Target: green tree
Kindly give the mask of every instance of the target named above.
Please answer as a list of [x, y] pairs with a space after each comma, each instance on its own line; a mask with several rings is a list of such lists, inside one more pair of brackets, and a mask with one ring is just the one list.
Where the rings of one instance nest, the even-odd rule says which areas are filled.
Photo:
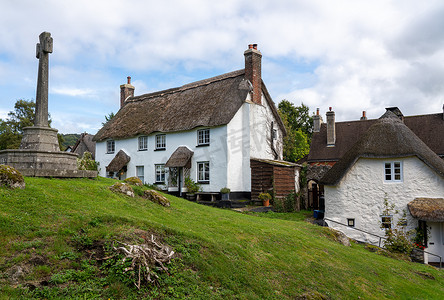
[[310, 146], [312, 131], [312, 125], [313, 121], [309, 114], [309, 108], [302, 103], [301, 106], [296, 106], [292, 103], [286, 100], [282, 100], [278, 106], [278, 110], [287, 132], [287, 136], [284, 137], [283, 155], [285, 160], [295, 162], [308, 154]]
[[109, 122], [115, 115], [114, 112], [111, 112], [107, 115], [105, 115], [105, 120], [107, 121], [103, 122], [102, 121], [102, 126], [103, 126]]
[[[8, 118], [4, 120], [0, 118], [0, 150], [9, 149], [18, 149], [20, 145], [23, 134], [23, 128], [35, 125], [34, 124], [35, 116], [35, 102], [31, 100], [26, 100], [20, 99], [16, 101], [14, 107], [14, 111], [10, 111], [8, 114]], [[49, 125], [51, 124], [51, 120], [49, 118]], [[60, 143], [60, 137], [59, 140]]]

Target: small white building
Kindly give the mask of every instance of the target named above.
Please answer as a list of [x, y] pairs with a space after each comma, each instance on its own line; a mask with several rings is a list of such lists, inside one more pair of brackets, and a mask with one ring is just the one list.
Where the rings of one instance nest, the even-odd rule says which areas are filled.
[[[428, 251], [444, 258], [444, 161], [407, 127], [400, 118], [388, 110], [379, 120], [374, 123], [330, 170], [326, 173], [320, 183], [324, 185], [325, 201], [325, 219], [329, 226], [343, 232], [348, 236], [354, 239], [378, 244], [378, 238], [354, 229], [359, 229], [383, 237], [386, 230], [380, 227], [383, 222], [386, 227], [395, 225], [405, 210], [407, 218], [407, 231], [419, 227], [425, 232], [429, 231], [429, 236], [424, 241]], [[384, 214], [384, 199], [394, 206], [391, 214]], [[428, 262], [439, 262], [439, 258], [429, 255]], [[444, 132], [437, 132], [436, 138], [444, 138]]]
[[184, 178], [189, 177], [201, 185], [203, 192], [218, 192], [224, 187], [231, 189], [231, 198], [250, 198], [251, 182], [250, 159], [282, 160], [282, 139], [285, 133], [285, 129], [274, 104], [261, 78], [261, 54], [254, 43], [244, 52], [245, 68], [240, 70], [185, 85], [180, 87], [134, 97], [134, 89], [128, 76], [128, 83], [121, 86], [121, 108], [111, 120], [95, 135], [96, 147], [96, 159], [100, 164], [100, 176], [117, 177], [122, 179], [137, 175], [144, 183], [156, 184], [172, 193], [182, 194], [187, 191], [184, 187]]

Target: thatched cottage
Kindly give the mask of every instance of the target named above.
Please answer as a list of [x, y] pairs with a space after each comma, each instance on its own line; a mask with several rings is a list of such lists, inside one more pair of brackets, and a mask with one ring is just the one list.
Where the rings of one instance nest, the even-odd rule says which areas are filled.
[[[353, 229], [361, 229], [379, 236], [384, 236], [384, 229], [395, 225], [405, 211], [407, 220], [406, 229], [422, 228], [425, 237], [423, 241], [428, 251], [444, 258], [444, 160], [434, 151], [405, 124], [407, 119], [402, 116], [397, 109], [389, 109], [380, 119], [372, 121], [370, 126], [328, 171], [319, 182], [324, 187], [325, 205], [325, 218], [329, 226], [342, 231], [348, 236], [362, 241], [377, 242], [378, 238]], [[436, 146], [443, 143], [444, 133], [443, 127], [444, 121], [442, 114], [438, 114], [440, 118], [434, 119], [437, 123], [441, 122], [441, 127], [429, 128], [434, 137], [439, 142], [430, 144]], [[388, 212], [384, 204], [385, 200], [395, 206]], [[428, 256], [428, 262], [439, 261], [437, 256]], [[423, 123], [422, 133], [426, 131], [427, 123]], [[427, 231], [431, 232], [427, 239]]]
[[221, 188], [228, 187], [231, 191], [231, 198], [249, 198], [251, 194], [251, 176], [250, 159], [282, 160], [282, 139], [285, 133], [284, 125], [261, 77], [261, 53], [254, 43], [244, 52], [245, 68], [240, 70], [185, 85], [180, 87], [134, 97], [134, 90], [129, 77], [127, 84], [121, 85], [121, 107], [115, 116], [95, 135], [96, 147], [96, 158], [101, 167], [100, 175], [121, 178], [136, 176], [146, 183], [153, 183], [172, 193], [180, 194], [185, 193], [184, 180], [187, 176], [201, 185], [203, 192], [210, 193], [219, 193]]

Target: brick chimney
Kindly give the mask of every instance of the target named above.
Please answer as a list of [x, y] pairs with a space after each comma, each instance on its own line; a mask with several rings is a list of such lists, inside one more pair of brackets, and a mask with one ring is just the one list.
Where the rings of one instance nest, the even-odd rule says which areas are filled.
[[261, 52], [257, 50], [257, 44], [249, 44], [248, 49], [244, 52], [245, 60], [245, 78], [250, 81], [253, 87], [252, 96], [251, 98], [253, 102], [257, 104], [261, 104], [262, 91], [261, 88], [262, 83], [261, 76], [261, 60], [262, 56]]
[[125, 105], [125, 101], [130, 97], [133, 97], [135, 88], [132, 84], [131, 86], [131, 78], [129, 75], [127, 78], [127, 84], [124, 84], [120, 85], [121, 92], [120, 93], [120, 108], [121, 108]]
[[362, 114], [362, 118], [361, 116], [360, 120], [367, 120], [366, 113], [366, 111], [363, 111]]
[[316, 113], [317, 114], [313, 116], [313, 132], [320, 132], [321, 122], [322, 124], [322, 119], [319, 113], [319, 108], [317, 108]]
[[328, 112], [326, 113], [327, 123], [327, 147], [334, 147], [335, 145], [336, 138], [335, 131], [335, 114], [331, 107], [330, 107]]

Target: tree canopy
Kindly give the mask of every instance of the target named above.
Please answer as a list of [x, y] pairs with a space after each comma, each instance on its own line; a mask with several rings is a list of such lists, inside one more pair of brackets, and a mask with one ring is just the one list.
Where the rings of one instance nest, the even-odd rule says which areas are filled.
[[287, 132], [287, 136], [284, 137], [283, 155], [285, 160], [295, 162], [308, 154], [311, 140], [313, 119], [309, 114], [309, 107], [301, 103], [301, 106], [296, 106], [289, 101], [284, 99], [278, 105], [278, 110]]

